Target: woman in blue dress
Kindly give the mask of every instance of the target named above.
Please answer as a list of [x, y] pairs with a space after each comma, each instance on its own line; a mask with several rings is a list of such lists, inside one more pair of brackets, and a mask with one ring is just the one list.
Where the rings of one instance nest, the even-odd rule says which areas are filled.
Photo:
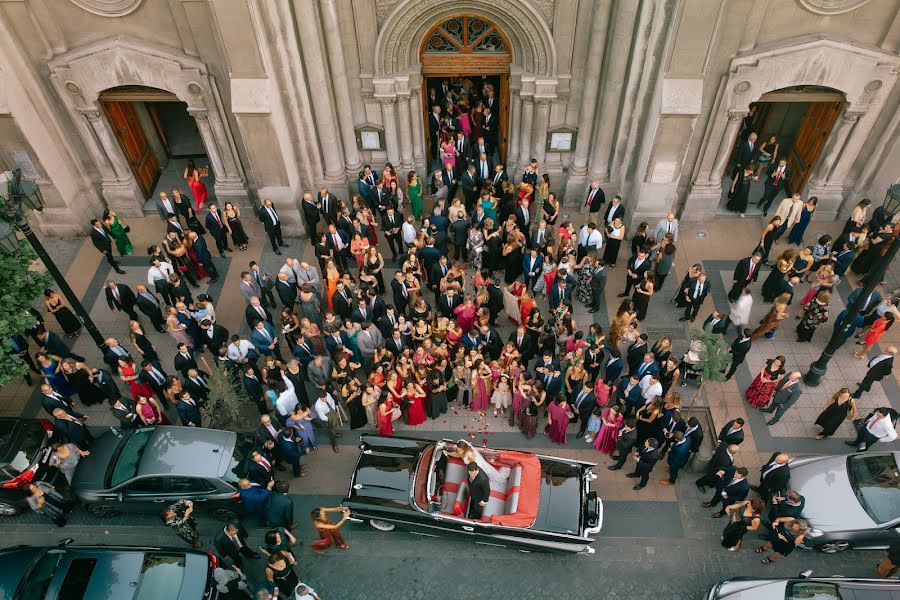
[[803, 246], [803, 238], [805, 231], [811, 220], [812, 215], [815, 211], [818, 199], [814, 196], [809, 198], [804, 205], [798, 222], [791, 228], [789, 235], [789, 243]]
[[317, 445], [312, 423], [311, 411], [307, 408], [304, 408], [302, 404], [298, 404], [292, 414], [285, 421], [286, 426], [292, 428], [295, 432], [296, 438], [300, 440], [307, 452], [317, 449]]
[[45, 381], [49, 384], [61, 395], [70, 397], [75, 395], [76, 391], [59, 371], [61, 362], [58, 357], [41, 353], [36, 354], [36, 361], [38, 366], [43, 374]]

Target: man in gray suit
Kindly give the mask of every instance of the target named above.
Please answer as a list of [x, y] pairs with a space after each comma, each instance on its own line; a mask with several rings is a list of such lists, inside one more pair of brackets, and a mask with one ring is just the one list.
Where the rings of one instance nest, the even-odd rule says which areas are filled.
[[258, 287], [248, 271], [241, 272], [241, 281], [239, 285], [239, 289], [246, 302], [249, 303], [251, 298], [255, 297], [259, 298], [261, 294], [260, 288]]
[[802, 387], [800, 383], [802, 375], [799, 371], [794, 371], [787, 377], [782, 378], [776, 387], [772, 402], [768, 408], [762, 410], [762, 412], [775, 413], [774, 417], [766, 424], [772, 425], [778, 422], [781, 417], [799, 398], [802, 392]]
[[156, 207], [160, 218], [164, 223], [167, 222], [170, 216], [178, 216], [177, 210], [174, 206], [174, 204], [168, 197], [166, 192], [160, 192], [158, 197], [156, 200]]
[[361, 323], [361, 330], [357, 337], [357, 343], [363, 362], [363, 369], [367, 372], [373, 371], [374, 356], [378, 348], [384, 344], [384, 338], [380, 330], [374, 325], [370, 321], [366, 320]]
[[678, 239], [679, 225], [674, 213], [669, 212], [665, 219], [660, 219], [654, 230], [654, 238], [656, 242], [661, 242], [663, 238], [667, 233], [672, 233], [673, 241], [677, 242]]

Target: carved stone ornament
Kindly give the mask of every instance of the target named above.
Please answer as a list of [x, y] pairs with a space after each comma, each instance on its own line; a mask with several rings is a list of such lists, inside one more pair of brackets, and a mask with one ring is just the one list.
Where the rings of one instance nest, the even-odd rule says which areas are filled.
[[189, 113], [195, 120], [200, 121], [207, 121], [209, 118], [208, 112], [205, 110], [190, 110]]
[[141, 4], [143, 0], [70, 0], [71, 2], [84, 10], [96, 15], [106, 17], [120, 17], [125, 16], [135, 11]]
[[732, 122], [739, 121], [743, 119], [748, 113], [739, 111], [728, 111], [728, 120]]
[[380, 27], [383, 23], [385, 18], [399, 1], [400, 0], [375, 0], [376, 21]]
[[187, 87], [188, 91], [193, 95], [198, 95], [202, 94], [202, 89], [200, 85], [194, 82], [190, 82]]
[[740, 94], [744, 94], [750, 90], [751, 86], [750, 82], [745, 80], [740, 82], [735, 85], [734, 89], [735, 93]]
[[552, 24], [553, 18], [555, 14], [556, 0], [533, 0], [533, 2], [541, 12], [548, 21], [548, 24]]
[[882, 88], [883, 82], [880, 80], [872, 80], [866, 84], [865, 89], [868, 93], [873, 93], [877, 91]]
[[816, 14], [828, 16], [838, 15], [850, 12], [868, 3], [871, 0], [798, 0], [799, 4], [805, 9]]
[[78, 96], [81, 92], [81, 88], [75, 83], [71, 81], [67, 81], [64, 86], [68, 93], [74, 96]]
[[100, 114], [99, 110], [86, 110], [81, 113], [89, 120], [93, 122], [100, 120]]
[[864, 113], [863, 112], [847, 111], [841, 115], [842, 120], [848, 123], [854, 123], [858, 121], [862, 117]]
[[386, 106], [395, 104], [397, 101], [397, 96], [379, 96], [375, 98], [381, 104]]

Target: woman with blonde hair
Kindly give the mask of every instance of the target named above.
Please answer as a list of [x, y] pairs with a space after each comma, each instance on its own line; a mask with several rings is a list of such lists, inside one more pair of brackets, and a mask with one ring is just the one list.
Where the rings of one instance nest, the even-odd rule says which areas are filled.
[[832, 396], [825, 404], [815, 422], [816, 427], [820, 430], [814, 439], [821, 440], [834, 434], [837, 429], [844, 421], [849, 419], [851, 422], [856, 419], [857, 409], [856, 400], [851, 396], [849, 388], [844, 387], [835, 392]]
[[770, 339], [774, 338], [776, 330], [781, 322], [788, 314], [788, 306], [791, 296], [785, 293], [779, 296], [774, 300], [770, 309], [766, 316], [760, 322], [760, 326], [751, 334], [751, 340], [755, 340], [760, 337], [764, 336]]

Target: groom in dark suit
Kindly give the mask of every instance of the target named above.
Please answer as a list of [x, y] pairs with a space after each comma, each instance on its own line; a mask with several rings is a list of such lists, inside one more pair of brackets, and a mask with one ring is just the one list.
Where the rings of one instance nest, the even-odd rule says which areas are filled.
[[490, 489], [489, 480], [486, 474], [481, 471], [475, 463], [470, 463], [467, 467], [467, 475], [469, 482], [469, 492], [470, 498], [467, 517], [471, 519], [481, 519], [483, 510], [490, 498]]

